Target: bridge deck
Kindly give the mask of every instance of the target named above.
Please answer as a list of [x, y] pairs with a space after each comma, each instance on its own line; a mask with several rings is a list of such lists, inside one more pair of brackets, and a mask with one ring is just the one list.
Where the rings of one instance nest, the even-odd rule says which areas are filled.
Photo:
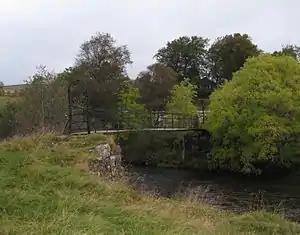
[[[119, 129], [113, 130], [97, 130], [91, 131], [91, 133], [104, 134], [116, 134], [120, 133], [139, 132], [176, 132], [195, 131], [200, 131], [204, 129], [198, 128], [142, 128], [140, 129]], [[89, 134], [85, 131], [81, 131], [83, 132], [74, 132], [70, 134], [72, 135], [84, 135]]]
[[[203, 130], [201, 127], [205, 120], [206, 112], [204, 111], [198, 114], [188, 116], [181, 113], [163, 112], [159, 112], [153, 111], [142, 117], [139, 112], [130, 112], [128, 117], [128, 112], [122, 112], [113, 118], [109, 118], [111, 114], [104, 111], [101, 111], [93, 113], [88, 112], [70, 113], [66, 124], [62, 133], [70, 135], [84, 135], [92, 133], [107, 134], [111, 134], [135, 132], [176, 132], [199, 131]], [[138, 128], [132, 127], [134, 126], [138, 126]]]

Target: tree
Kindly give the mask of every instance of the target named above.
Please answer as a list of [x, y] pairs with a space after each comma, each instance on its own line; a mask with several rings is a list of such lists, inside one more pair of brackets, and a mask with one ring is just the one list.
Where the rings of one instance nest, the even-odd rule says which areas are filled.
[[196, 91], [196, 86], [191, 84], [186, 78], [184, 81], [177, 85], [175, 85], [171, 92], [171, 98], [168, 104], [167, 105], [167, 109], [169, 112], [180, 113], [190, 116], [196, 115], [198, 111], [197, 106], [194, 105], [194, 101], [196, 97], [197, 92]]
[[[95, 80], [108, 79], [114, 79], [121, 75], [126, 75], [126, 65], [132, 63], [130, 59], [130, 53], [125, 45], [119, 46], [115, 45], [116, 43], [115, 39], [109, 34], [105, 33], [97, 33], [96, 36], [92, 36], [89, 40], [85, 42], [81, 45], [79, 53], [76, 58], [77, 63], [81, 65], [86, 65], [88, 74]], [[105, 76], [104, 78], [100, 76], [99, 75]]]
[[141, 96], [141, 102], [145, 105], [148, 110], [164, 110], [169, 98], [171, 90], [177, 81], [177, 75], [172, 69], [161, 64], [155, 64], [148, 66], [147, 71], [141, 72], [136, 79], [135, 84], [139, 89]]
[[67, 104], [67, 89], [64, 80], [57, 79], [57, 74], [48, 71], [45, 66], [39, 66], [36, 73], [27, 81], [27, 85], [20, 93], [20, 101], [16, 114], [16, 118], [18, 125], [18, 131], [23, 134], [44, 129], [56, 131], [62, 131], [63, 128], [66, 122]]
[[189, 78], [192, 84], [197, 85], [199, 80], [207, 75], [206, 66], [206, 56], [208, 43], [208, 39], [196, 36], [188, 37], [184, 36], [167, 43], [166, 46], [158, 50], [158, 52], [155, 56], [158, 62], [163, 64], [168, 67], [172, 68], [179, 76], [179, 81], [183, 81], [185, 78]]
[[80, 68], [80, 73], [84, 76], [86, 81], [85, 85], [88, 91], [89, 101], [91, 107], [99, 107], [113, 111], [117, 105], [117, 95], [120, 91], [121, 84], [126, 81], [129, 80], [126, 73], [126, 66], [132, 62], [130, 59], [130, 53], [125, 45], [120, 46], [116, 45], [116, 42], [110, 34], [97, 33], [96, 36], [92, 36], [89, 40], [85, 42], [81, 45], [79, 53], [76, 58], [76, 67]]
[[0, 96], [3, 95], [4, 95], [4, 84], [1, 80], [0, 82]]
[[[197, 116], [198, 112], [197, 106], [194, 104], [197, 94], [196, 86], [191, 84], [188, 79], [186, 79], [174, 86], [171, 92], [171, 98], [167, 105], [167, 111], [172, 113], [171, 124], [176, 126], [179, 122], [179, 126], [183, 126], [187, 127], [194, 124], [190, 122], [190, 118], [196, 117], [198, 122], [198, 118]], [[174, 134], [175, 139], [174, 142], [174, 147], [179, 144], [184, 146], [184, 139], [185, 133]], [[181, 159], [181, 161], [184, 161], [184, 153]], [[176, 114], [180, 114], [178, 117]]]
[[298, 60], [299, 62], [300, 60], [300, 47], [295, 45], [284, 45], [280, 51], [276, 51], [271, 55], [278, 56], [291, 56]]
[[207, 77], [202, 79], [201, 79], [197, 88], [197, 95], [199, 99], [198, 98], [198, 103], [200, 103], [204, 100], [208, 100], [208, 98], [211, 94], [217, 87], [216, 83], [209, 78]]
[[77, 66], [67, 68], [61, 73], [57, 75], [57, 80], [63, 82], [64, 82], [69, 86], [66, 88], [66, 92], [70, 92], [72, 106], [73, 110], [81, 111], [85, 108], [87, 108], [86, 98], [88, 89], [90, 91], [94, 89], [92, 85], [93, 85], [86, 73], [86, 69], [81, 64]]
[[300, 85], [299, 81], [300, 73], [300, 65], [296, 60], [290, 57], [276, 57], [268, 55], [263, 55], [249, 59], [241, 70], [234, 74], [232, 81], [228, 81], [219, 89], [212, 94], [209, 107], [210, 111], [207, 117], [206, 127], [211, 131], [213, 138], [213, 148], [212, 155], [214, 166], [224, 168], [246, 172], [253, 172], [260, 173], [263, 169], [262, 165], [267, 164], [276, 163], [282, 165], [288, 164], [293, 157], [298, 157], [297, 152], [292, 147], [299, 140], [300, 127], [299, 123], [300, 117]]
[[134, 87], [131, 83], [127, 83], [127, 86], [123, 87], [123, 89], [119, 95], [119, 101], [118, 105], [119, 117], [123, 126], [128, 127], [135, 128], [142, 127], [146, 124], [146, 120], [147, 114], [145, 107], [141, 104], [139, 102], [141, 98], [138, 88]]
[[215, 42], [211, 46], [208, 52], [208, 57], [210, 73], [210, 77], [218, 84], [216, 85], [220, 85], [226, 80], [231, 80], [233, 73], [239, 70], [244, 64], [246, 60], [250, 57], [259, 55], [260, 51], [257, 46], [252, 43], [251, 38], [246, 34], [242, 34], [237, 33], [232, 35], [227, 35], [223, 37], [217, 38]]
[[16, 132], [18, 124], [16, 119], [15, 116], [19, 108], [18, 103], [16, 102], [7, 102], [2, 108], [1, 106], [0, 119], [0, 139], [2, 139], [13, 136]]

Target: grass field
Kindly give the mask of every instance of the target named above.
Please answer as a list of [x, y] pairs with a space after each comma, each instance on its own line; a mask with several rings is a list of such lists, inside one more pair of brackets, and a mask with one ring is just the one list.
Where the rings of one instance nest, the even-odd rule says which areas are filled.
[[21, 99], [19, 97], [9, 96], [0, 96], [0, 112], [2, 108], [9, 102], [13, 102], [19, 100], [17, 99]]
[[5, 105], [8, 101], [9, 100], [8, 97], [4, 96], [0, 96], [0, 107]]
[[222, 211], [207, 205], [199, 205], [187, 200], [157, 198], [150, 195], [142, 195], [137, 193], [126, 184], [126, 180], [121, 180], [117, 182], [101, 179], [91, 175], [87, 171], [87, 160], [90, 156], [89, 149], [98, 143], [107, 141], [107, 137], [96, 135], [88, 137], [75, 137], [64, 139], [48, 134], [14, 139], [0, 143], [0, 234], [35, 234], [39, 235], [48, 234], [137, 234], [209, 234], [300, 234], [299, 226], [275, 215], [263, 212], [254, 212], [241, 215], [236, 215]]
[[15, 101], [19, 98], [18, 97], [10, 96], [0, 96], [0, 107], [1, 105], [4, 106], [7, 102], [11, 101]]
[[[12, 93], [16, 91], [17, 92], [26, 87], [26, 84], [20, 84], [18, 85], [10, 85], [4, 86], [4, 90], [8, 92], [12, 92]], [[16, 96], [3, 95], [2, 97], [0, 94], [0, 109], [8, 102], [10, 101], [14, 101], [18, 99], [18, 97]]]

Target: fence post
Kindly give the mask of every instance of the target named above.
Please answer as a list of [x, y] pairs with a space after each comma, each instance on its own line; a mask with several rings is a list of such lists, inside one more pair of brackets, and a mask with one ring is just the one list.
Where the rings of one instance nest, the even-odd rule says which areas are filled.
[[71, 89], [71, 84], [69, 84], [68, 87], [68, 92], [67, 90], [68, 96], [68, 129], [70, 135], [72, 132], [72, 104]]
[[154, 124], [152, 118], [153, 113], [152, 112], [154, 111], [149, 111], [149, 127], [152, 128], [154, 127]]
[[85, 109], [86, 115], [87, 121], [86, 119], [87, 123], [87, 133], [89, 134], [91, 133], [90, 120], [90, 114], [89, 101], [88, 92], [86, 87], [85, 92], [86, 103], [85, 107], [86, 105]]
[[181, 162], [184, 163], [185, 159], [185, 152], [186, 154], [185, 145], [185, 135], [183, 135], [183, 137], [181, 141], [182, 141], [182, 149]]
[[90, 114], [89, 109], [88, 107], [86, 112], [87, 120], [87, 131], [89, 135], [91, 133], [90, 120]]
[[204, 123], [205, 119], [205, 113], [204, 102], [202, 102], [202, 125]]

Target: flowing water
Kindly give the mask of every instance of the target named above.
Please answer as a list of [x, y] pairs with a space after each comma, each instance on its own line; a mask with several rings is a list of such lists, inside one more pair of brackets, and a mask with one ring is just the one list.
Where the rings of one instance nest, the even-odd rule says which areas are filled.
[[187, 170], [170, 169], [162, 168], [130, 167], [128, 169], [131, 183], [136, 189], [150, 192], [154, 192], [161, 196], [171, 197], [178, 196], [182, 196], [189, 197], [194, 200], [211, 204], [224, 209], [236, 212], [243, 212], [258, 209], [262, 209], [280, 214], [287, 218], [300, 222], [300, 186], [299, 188], [300, 177], [288, 177], [281, 179], [262, 179], [220, 175], [216, 175], [205, 172], [199, 172]]

